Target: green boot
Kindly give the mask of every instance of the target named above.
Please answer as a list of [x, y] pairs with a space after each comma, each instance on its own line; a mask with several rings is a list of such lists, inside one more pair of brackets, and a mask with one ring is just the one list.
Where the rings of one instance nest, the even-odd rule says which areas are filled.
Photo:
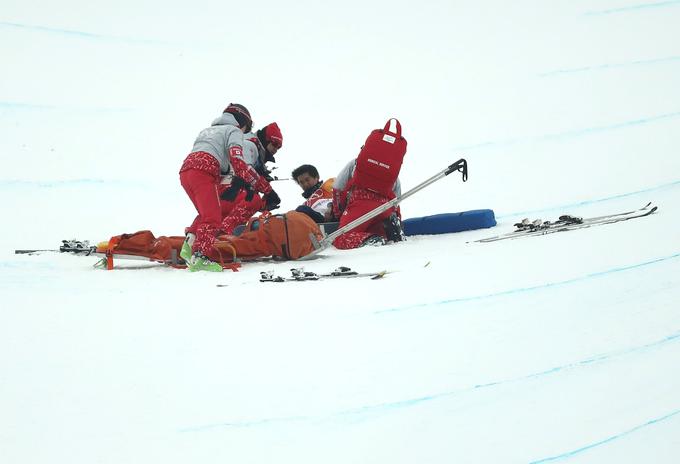
[[193, 255], [188, 264], [188, 268], [190, 272], [203, 271], [218, 272], [222, 272], [223, 268], [220, 264], [213, 261], [198, 252]]
[[188, 264], [190, 263], [192, 256], [192, 245], [195, 239], [195, 235], [192, 233], [188, 233], [182, 246], [180, 253], [180, 257]]

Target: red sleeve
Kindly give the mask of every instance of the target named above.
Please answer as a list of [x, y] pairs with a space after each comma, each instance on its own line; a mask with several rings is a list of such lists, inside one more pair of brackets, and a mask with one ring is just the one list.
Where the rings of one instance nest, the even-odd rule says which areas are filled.
[[230, 163], [233, 169], [235, 175], [243, 179], [253, 187], [257, 191], [266, 194], [272, 191], [271, 185], [261, 176], [256, 172], [254, 168], [246, 163], [243, 157], [241, 148], [234, 146], [229, 149], [229, 153]]
[[333, 187], [333, 197], [332, 208], [333, 214], [336, 219], [339, 219], [342, 213], [346, 207], [345, 196], [344, 192], [337, 189]]

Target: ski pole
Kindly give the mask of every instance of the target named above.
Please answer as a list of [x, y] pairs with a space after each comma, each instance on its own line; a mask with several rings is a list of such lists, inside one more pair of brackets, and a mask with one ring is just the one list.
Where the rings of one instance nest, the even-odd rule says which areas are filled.
[[457, 171], [462, 173], [462, 180], [467, 182], [468, 174], [467, 163], [465, 159], [460, 159], [446, 168], [405, 193], [377, 207], [333, 232], [319, 241], [313, 234], [309, 235], [315, 250], [309, 254], [298, 259], [305, 260], [310, 258], [330, 246], [335, 239], [341, 235], [353, 229], [388, 210], [424, 188], [450, 174]]

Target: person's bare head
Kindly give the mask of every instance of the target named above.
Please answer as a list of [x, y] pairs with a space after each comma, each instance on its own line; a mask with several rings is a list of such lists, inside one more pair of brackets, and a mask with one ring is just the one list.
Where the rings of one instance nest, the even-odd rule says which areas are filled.
[[292, 172], [291, 176], [302, 189], [304, 191], [308, 190], [316, 185], [320, 182], [320, 177], [317, 169], [313, 165], [305, 164], [297, 168]]

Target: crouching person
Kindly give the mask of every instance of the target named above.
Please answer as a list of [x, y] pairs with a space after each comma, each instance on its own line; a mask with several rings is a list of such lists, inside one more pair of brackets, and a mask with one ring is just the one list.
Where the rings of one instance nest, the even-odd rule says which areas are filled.
[[[255, 190], [252, 183], [246, 182], [242, 177], [228, 175], [229, 180], [227, 184], [221, 186], [220, 193], [222, 216], [222, 232], [228, 235], [233, 234], [237, 226], [245, 224], [256, 212], [265, 210], [269, 211], [278, 208], [281, 200], [273, 189], [268, 195], [260, 196]], [[282, 146], [283, 138], [278, 125], [274, 122], [266, 126], [255, 133], [249, 133], [244, 136], [244, 160], [248, 169], [263, 178], [263, 185], [271, 187], [270, 181], [273, 180], [266, 165], [267, 162], [276, 162], [275, 155]]]
[[[339, 218], [339, 229], [349, 223], [400, 195], [401, 190], [398, 178], [408, 142], [401, 136], [401, 124], [395, 119], [390, 119], [383, 129], [374, 130], [369, 136], [356, 159], [350, 161], [336, 177], [333, 188], [333, 206], [334, 216]], [[349, 249], [367, 245], [382, 245], [389, 241], [403, 241], [400, 212], [398, 207], [388, 209], [379, 215], [336, 238], [333, 243], [336, 248]]]
[[243, 160], [244, 134], [252, 130], [252, 119], [248, 110], [241, 104], [230, 104], [219, 118], [214, 120], [211, 126], [201, 131], [195, 141], [191, 152], [184, 161], [179, 173], [181, 184], [197, 210], [198, 214], [191, 225], [186, 229], [187, 237], [179, 255], [187, 262], [190, 271], [222, 271], [222, 266], [210, 258], [214, 252], [215, 238], [222, 229], [222, 215], [218, 190], [222, 172], [231, 172], [249, 182], [256, 191], [271, 195], [273, 191], [270, 185], [249, 166]]

